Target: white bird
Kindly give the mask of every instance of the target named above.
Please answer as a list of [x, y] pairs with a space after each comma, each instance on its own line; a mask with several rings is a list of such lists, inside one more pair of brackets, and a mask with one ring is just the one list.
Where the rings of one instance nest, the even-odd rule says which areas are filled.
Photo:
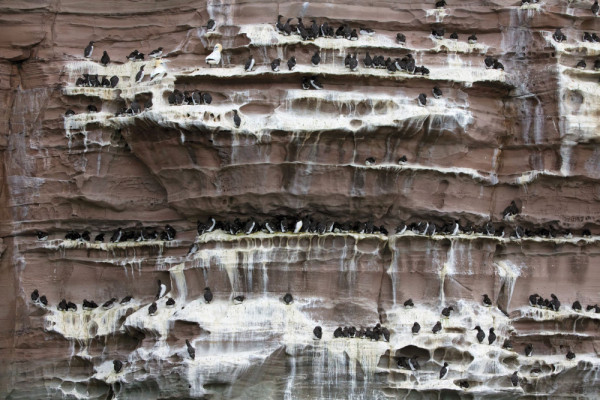
[[152, 81], [155, 77], [163, 78], [167, 73], [166, 69], [164, 65], [165, 60], [161, 59], [156, 59], [156, 66], [152, 71], [150, 77]]
[[209, 66], [215, 65], [219, 65], [221, 61], [222, 44], [216, 44], [212, 53], [207, 56], [205, 60], [207, 64], [211, 65]]

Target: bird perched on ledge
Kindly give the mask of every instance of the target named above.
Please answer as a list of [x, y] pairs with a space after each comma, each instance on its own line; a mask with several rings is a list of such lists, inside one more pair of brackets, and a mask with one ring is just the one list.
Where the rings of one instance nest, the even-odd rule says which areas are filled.
[[216, 44], [212, 53], [207, 56], [205, 60], [208, 65], [209, 63], [209, 66], [215, 65], [219, 65], [221, 61], [222, 45], [220, 44]]

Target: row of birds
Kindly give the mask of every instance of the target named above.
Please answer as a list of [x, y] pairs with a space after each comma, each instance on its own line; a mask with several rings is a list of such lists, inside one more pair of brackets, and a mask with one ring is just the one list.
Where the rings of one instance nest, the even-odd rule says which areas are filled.
[[[121, 242], [155, 240], [159, 239], [165, 241], [170, 241], [176, 239], [177, 230], [168, 224], [159, 232], [154, 228], [142, 228], [122, 229], [120, 227], [113, 231], [110, 242], [117, 243]], [[81, 233], [74, 230], [69, 230], [65, 235], [65, 239], [68, 240], [90, 242], [91, 240], [90, 232], [86, 230]], [[36, 235], [39, 240], [43, 241], [48, 239], [49, 235], [46, 231], [37, 231]], [[101, 232], [94, 237], [94, 242], [103, 243], [105, 239], [105, 233]]]
[[[144, 61], [145, 55], [136, 49], [129, 54], [126, 59], [130, 61]], [[91, 58], [93, 54], [95, 42], [91, 40], [84, 50], [84, 58]], [[152, 51], [147, 55], [152, 58], [161, 58], [163, 54], [163, 49], [164, 48], [160, 47]], [[110, 57], [107, 52], [107, 51], [103, 51], [103, 54], [100, 59], [100, 65], [107, 66], [111, 61]]]
[[[551, 310], [556, 312], [560, 310], [561, 304], [559, 300], [556, 295], [552, 294], [550, 299], [541, 296], [536, 293], [529, 296], [529, 302], [530, 306], [545, 309]], [[586, 305], [586, 311], [592, 311], [595, 313], [600, 313], [600, 307], [597, 303], [593, 305]], [[575, 311], [580, 312], [582, 311], [582, 304], [577, 300], [573, 302], [571, 309]]]

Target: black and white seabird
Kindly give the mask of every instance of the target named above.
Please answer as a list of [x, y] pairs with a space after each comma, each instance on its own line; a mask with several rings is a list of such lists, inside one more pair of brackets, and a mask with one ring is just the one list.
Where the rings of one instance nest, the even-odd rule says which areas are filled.
[[129, 303], [132, 299], [133, 297], [130, 295], [128, 295], [124, 297], [120, 302], [120, 304], [125, 304]]
[[233, 298], [233, 302], [236, 304], [241, 304], [245, 300], [245, 296], [243, 295], [238, 295]]
[[204, 295], [203, 295], [206, 302], [206, 303], [210, 304], [210, 303], [213, 299], [213, 293], [212, 293], [210, 288], [208, 287], [207, 286], [204, 290]]
[[293, 70], [296, 65], [296, 59], [293, 55], [287, 62], [288, 68], [291, 72]]
[[247, 72], [251, 72], [253, 69], [255, 65], [255, 61], [253, 56], [251, 55], [249, 59], [246, 62], [244, 66], [244, 70]]
[[136, 60], [139, 53], [140, 52], [136, 49], [133, 51], [127, 56], [125, 57], [130, 61], [134, 61]]
[[144, 69], [144, 65], [142, 65], [137, 73], [135, 77], [135, 81], [136, 83], [140, 83], [143, 79], [145, 74]]
[[443, 28], [433, 28], [432, 30], [432, 34], [435, 39], [443, 39], [445, 33], [445, 29]]
[[381, 329], [381, 333], [384, 338], [385, 341], [389, 342], [390, 338], [390, 332], [386, 327], [382, 327]]
[[529, 296], [529, 302], [530, 306], [535, 307], [537, 306], [537, 300], [540, 296], [537, 294], [533, 294]]
[[555, 41], [560, 42], [566, 41], [567, 39], [566, 35], [563, 34], [560, 28], [557, 28], [555, 32], [552, 36]]
[[426, 106], [427, 102], [427, 98], [426, 94], [422, 93], [418, 95], [417, 101], [419, 106]]
[[432, 91], [434, 98], [438, 99], [441, 98], [443, 93], [442, 92], [440, 88], [436, 85], [433, 89]]
[[407, 360], [407, 363], [410, 370], [415, 371], [420, 369], [420, 366], [417, 360], [419, 356], [415, 355]]
[[166, 285], [161, 282], [161, 280], [159, 280], [157, 281], [158, 289], [156, 297], [157, 300], [163, 297], [166, 293], [167, 288]]
[[208, 32], [211, 32], [215, 30], [216, 28], [216, 22], [212, 19], [210, 19], [206, 22], [208, 23], [204, 26]]
[[348, 67], [349, 67], [351, 71], [356, 71], [358, 67], [358, 61], [355, 54], [354, 56], [350, 58]]
[[69, 311], [77, 311], [77, 307], [76, 304], [70, 301], [68, 302], [67, 303], [66, 310]]
[[98, 305], [93, 301], [89, 301], [86, 299], [84, 299], [82, 305], [82, 309], [87, 311], [92, 310], [98, 308]]
[[163, 47], [160, 47], [152, 51], [148, 54], [149, 57], [154, 58], [159, 58], [162, 56], [163, 52]]
[[62, 299], [57, 306], [57, 309], [60, 311], [66, 311], [67, 309], [67, 301], [64, 299]]
[[358, 34], [356, 30], [357, 29], [353, 29], [350, 34], [349, 40], [354, 41], [358, 40]]
[[444, 317], [449, 317], [451, 312], [454, 311], [454, 308], [451, 306], [444, 308], [441, 313]]
[[158, 303], [154, 302], [149, 306], [148, 310], [148, 314], [151, 315], [155, 315], [157, 311], [157, 304]]
[[454, 40], [458, 40], [459, 37], [458, 36], [457, 32], [452, 32], [449, 37], [449, 39]]
[[120, 360], [113, 360], [113, 368], [115, 373], [119, 373], [122, 370], [123, 364]]
[[36, 303], [39, 302], [39, 293], [37, 289], [33, 289], [35, 290], [31, 293], [31, 300]]
[[364, 57], [363, 62], [365, 66], [365, 67], [370, 68], [373, 66], [373, 60], [370, 55], [369, 52], [366, 52], [365, 59]]
[[175, 302], [176, 303], [174, 299], [170, 297], [166, 302], [166, 307], [167, 307], [171, 308], [175, 306]]
[[321, 339], [322, 337], [322, 328], [320, 326], [316, 326], [313, 330], [313, 334], [315, 339]]
[[488, 307], [492, 306], [492, 301], [489, 297], [488, 294], [483, 294], [483, 302], [484, 306]]
[[251, 218], [251, 219], [247, 221], [247, 222], [244, 226], [244, 234], [249, 235], [253, 233], [256, 227], [256, 221], [253, 221], [255, 220]]
[[592, 6], [591, 5], [591, 10], [593, 14], [597, 16], [600, 10], [600, 7], [598, 1], [599, 0], [595, 0]]
[[447, 5], [446, 1], [444, 0], [440, 0], [435, 3], [435, 7], [439, 9], [440, 8], [442, 8]]
[[100, 61], [101, 64], [106, 67], [109, 63], [110, 62], [110, 58], [107, 52], [108, 51], [104, 51]]
[[520, 213], [520, 211], [514, 200], [512, 200], [509, 206], [508, 206], [503, 210], [502, 214], [504, 218], [511, 216], [516, 215]]
[[469, 384], [467, 380], [462, 380], [458, 382], [458, 385], [460, 388], [467, 389], [471, 386]]
[[314, 55], [311, 58], [311, 62], [313, 66], [319, 66], [317, 65], [321, 62], [321, 58], [319, 54], [319, 51], [315, 51]]
[[485, 338], [485, 334], [483, 330], [482, 330], [480, 326], [477, 326], [473, 329], [478, 331], [476, 335], [476, 337], [479, 343], [482, 343]]
[[568, 360], [572, 360], [575, 359], [576, 356], [575, 353], [570, 350], [569, 350], [567, 354], [566, 353], [566, 357]]
[[485, 66], [488, 70], [489, 69], [493, 68], [495, 60], [493, 57], [489, 56], [486, 56], [484, 60]]
[[421, 328], [420, 324], [418, 322], [414, 322], [414, 323], [411, 330], [413, 335], [414, 335], [418, 334]]
[[494, 62], [493, 69], [504, 70], [504, 67], [502, 63], [497, 60], [494, 60]]
[[119, 81], [119, 80], [118, 76], [112, 76], [109, 81], [110, 83], [110, 88], [115, 88], [117, 85]]
[[579, 69], [585, 69], [587, 65], [586, 64], [585, 59], [584, 61], [583, 59], [578, 62], [577, 61], [576, 68]]
[[397, 43], [402, 44], [400, 45], [405, 45], [406, 41], [406, 36], [402, 33], [397, 33], [396, 38]]
[[48, 303], [47, 299], [45, 295], [43, 295], [39, 297], [39, 303], [40, 303], [45, 306], [49, 305], [48, 304]]
[[477, 43], [477, 38], [475, 34], [473, 34], [468, 37], [468, 42], [469, 44], [473, 44]]
[[212, 102], [212, 97], [210, 93], [206, 92], [202, 92], [202, 100], [204, 104], [211, 104]]
[[104, 235], [105, 237], [104, 233], [99, 233], [99, 234], [95, 236], [94, 241], [95, 242], [104, 242]]
[[87, 109], [89, 113], [93, 113], [98, 111], [96, 106], [92, 104], [91, 104], [87, 106]]
[[590, 34], [589, 32], [584, 32], [582, 41], [583, 40], [585, 42], [594, 42], [594, 40]]
[[131, 113], [134, 114], [139, 114], [141, 111], [141, 106], [138, 102], [134, 100], [131, 104], [130, 107]]
[[524, 351], [524, 352], [527, 357], [531, 357], [533, 352], [533, 345], [530, 343], [528, 343], [525, 348]]
[[512, 343], [509, 339], [505, 339], [504, 343], [503, 344], [502, 348], [508, 350], [512, 350], [513, 348]]
[[600, 69], [600, 59], [596, 59], [594, 62], [594, 69], [595, 71], [599, 71]]
[[488, 339], [489, 345], [492, 345], [495, 341], [497, 337], [494, 331], [494, 329], [493, 327], [489, 329]]
[[372, 36], [375, 32], [374, 30], [367, 27], [360, 27], [359, 31], [361, 35]]
[[191, 359], [194, 360], [195, 358], [195, 349], [191, 344], [187, 338], [186, 341], [187, 351]]
[[293, 298], [291, 294], [290, 293], [286, 293], [283, 297], [283, 299], [284, 303], [288, 305], [292, 303], [293, 302]]
[[312, 76], [314, 77], [311, 77], [309, 82], [311, 87], [317, 90], [319, 90], [323, 89], [323, 85], [319, 82], [316, 76]]
[[409, 308], [410, 308], [414, 307], [414, 303], [412, 299], [413, 298], [411, 298], [407, 300], [403, 303], [404, 307]]
[[561, 304], [556, 295], [552, 294], [551, 295], [552, 300], [550, 302], [550, 308], [554, 311], [559, 311], [560, 307]]
[[444, 362], [444, 364], [440, 371], [439, 376], [440, 379], [444, 379], [447, 375], [449, 370], [448, 369], [449, 364], [446, 362]]
[[36, 236], [37, 234], [37, 239], [41, 241], [49, 239], [48, 238], [48, 233], [43, 231], [37, 231]]
[[65, 117], [69, 117], [75, 115], [75, 112], [73, 110], [69, 109], [65, 112]]
[[280, 68], [281, 59], [277, 58], [271, 62], [271, 68], [273, 72], [277, 72], [281, 69]]
[[432, 329], [432, 331], [435, 335], [436, 334], [440, 331], [441, 331], [442, 327], [441, 323], [439, 320], [434, 326]]
[[581, 303], [580, 302], [576, 300], [573, 304], [572, 307], [573, 310], [577, 311], [581, 311], [582, 309]]
[[84, 50], [84, 57], [86, 58], [90, 58], [92, 55], [94, 47], [94, 41], [90, 41], [88, 45]]
[[234, 126], [237, 128], [239, 128], [241, 124], [241, 119], [239, 115], [237, 110], [233, 110], [234, 115], [233, 118]]
[[513, 386], [515, 387], [519, 385], [519, 381], [518, 372], [516, 371], [511, 375], [510, 379]]
[[115, 297], [112, 298], [104, 303], [102, 307], [102, 308], [106, 310], [111, 309], [114, 305], [114, 304], [117, 300], [117, 298], [113, 298]]

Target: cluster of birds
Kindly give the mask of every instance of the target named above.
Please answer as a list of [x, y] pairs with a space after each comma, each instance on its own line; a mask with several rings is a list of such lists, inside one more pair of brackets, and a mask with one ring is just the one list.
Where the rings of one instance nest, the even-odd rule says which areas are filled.
[[168, 95], [168, 103], [171, 105], [194, 105], [211, 104], [213, 99], [209, 92], [193, 91], [186, 91], [182, 92], [178, 89], [174, 89], [174, 91]]
[[[386, 327], [382, 327], [380, 323], [378, 323], [372, 327], [362, 328], [358, 330], [353, 326], [339, 327], [334, 330], [333, 334], [334, 338], [352, 338], [367, 339], [373, 341], [379, 341], [382, 337], [383, 340], [389, 342], [390, 338], [390, 331]], [[313, 330], [314, 338], [320, 340], [322, 337], [322, 326], [316, 326]]]
[[[130, 61], [144, 61], [144, 53], [141, 53], [136, 49], [129, 54], [126, 59]], [[88, 45], [84, 50], [84, 58], [91, 58], [93, 54], [95, 41], [90, 41]], [[148, 54], [149, 57], [154, 58], [160, 58], [163, 54], [163, 48], [159, 47]], [[103, 54], [100, 60], [100, 65], [107, 66], [111, 61], [107, 51], [103, 51]]]
[[[336, 30], [326, 22], [318, 25], [315, 19], [310, 20], [311, 24], [307, 26], [304, 25], [302, 18], [297, 17], [297, 24], [291, 24], [291, 21], [295, 18], [288, 18], [286, 22], [282, 22], [283, 16], [279, 14], [275, 26], [277, 31], [281, 34], [287, 36], [294, 34], [299, 35], [304, 41], [313, 40], [319, 37], [345, 39], [353, 41], [357, 41], [359, 35], [356, 29], [351, 28], [347, 23], [342, 24]], [[361, 35], [370, 36], [374, 34], [374, 30], [366, 27], [360, 27], [359, 31]]]
[[75, 85], [78, 87], [95, 87], [114, 88], [118, 85], [119, 80], [118, 76], [112, 76], [109, 80], [106, 75], [99, 79], [99, 74], [82, 74], [82, 76], [77, 79]]
[[115, 116], [129, 115], [133, 115], [138, 114], [144, 110], [148, 110], [152, 108], [153, 104], [152, 99], [148, 99], [144, 104], [143, 109], [141, 103], [136, 100], [131, 101], [130, 106], [121, 108], [115, 113]]
[[[159, 233], [155, 228], [134, 228], [125, 230], [120, 227], [113, 231], [110, 242], [117, 243], [121, 242], [155, 240], [159, 239], [165, 241], [170, 241], [175, 239], [177, 232], [171, 225], [167, 224]], [[69, 230], [65, 236], [65, 240], [72, 240], [90, 242], [91, 240], [90, 232], [86, 230], [81, 233], [74, 230]], [[37, 236], [38, 240], [47, 240], [49, 236], [47, 232], [41, 231], [37, 231]], [[101, 232], [94, 237], [94, 242], [102, 243], [105, 239], [105, 233]]]
[[[576, 63], [576, 68], [580, 69], [584, 69], [588, 66], [587, 65], [584, 59], [583, 59]], [[594, 62], [594, 67], [593, 67], [596, 71], [600, 70], [600, 59], [596, 59]]]
[[[410, 357], [399, 357], [397, 363], [398, 367], [415, 371], [420, 369], [417, 355]], [[477, 331], [476, 338], [479, 343], [483, 343], [486, 337], [485, 331], [478, 325], [472, 329]], [[489, 327], [488, 344], [491, 345], [497, 340], [497, 336], [493, 327]], [[439, 376], [442, 380], [447, 376], [449, 364], [445, 361], [440, 371]], [[523, 350], [526, 357], [531, 357], [533, 354], [533, 344], [527, 343]], [[484, 306], [490, 307], [494, 304], [487, 294], [482, 294], [483, 299], [482, 302]], [[441, 313], [444, 318], [449, 318], [454, 309], [452, 306], [444, 308]], [[519, 378], [518, 373], [516, 370], [511, 377], [511, 383], [515, 386], [519, 386]], [[513, 350], [512, 342], [508, 339], [505, 339], [501, 348], [508, 350]], [[437, 321], [432, 330], [432, 334], [438, 334], [442, 329], [441, 321]], [[411, 332], [415, 335], [419, 334], [421, 327], [418, 322], [414, 322]], [[551, 302], [557, 310], [560, 305], [557, 297], [553, 293]], [[402, 304], [407, 308], [415, 307], [412, 299], [409, 299]], [[575, 353], [569, 350], [566, 355], [567, 360], [572, 360], [576, 357]], [[469, 388], [468, 381], [458, 381], [458, 385], [463, 388]], [[540, 297], [536, 294], [530, 297], [530, 303], [536, 304], [536, 299]]]
[[[375, 326], [357, 329], [353, 326], [339, 327], [334, 330], [333, 334], [334, 338], [360, 338], [375, 341], [383, 340], [390, 342], [390, 331], [378, 322]], [[552, 300], [544, 299], [536, 294], [529, 296], [529, 301], [532, 306], [539, 306], [549, 308], [558, 311], [561, 303], [555, 295], [551, 294]], [[148, 315], [153, 316], [158, 313], [158, 305], [156, 301], [165, 296], [168, 288], [159, 279], [157, 283], [158, 289], [154, 300], [148, 308]], [[418, 356], [408, 357], [398, 357], [397, 367], [414, 371], [419, 370]], [[62, 299], [57, 306], [58, 311], [77, 311], [77, 305], [73, 302]], [[36, 288], [31, 294], [31, 299], [35, 304], [48, 305], [47, 296], [41, 296]], [[82, 310], [92, 310], [100, 307], [92, 300], [83, 299]], [[483, 343], [486, 337], [485, 331], [478, 325], [472, 329], [477, 331], [476, 338], [479, 343]], [[210, 287], [205, 287], [203, 296], [206, 303], [210, 304], [214, 297]], [[102, 304], [102, 309], [108, 310], [117, 304], [118, 299], [114, 297]], [[494, 328], [490, 327], [487, 337], [489, 346], [493, 344], [497, 339]], [[442, 309], [441, 314], [442, 318], [449, 318], [455, 310], [451, 305]], [[449, 364], [445, 361], [439, 373], [439, 379], [444, 379], [449, 371]], [[323, 331], [322, 326], [316, 326], [313, 330], [314, 339], [318, 340], [322, 339]], [[186, 339], [187, 351], [191, 359], [195, 360], [195, 347]], [[530, 342], [524, 346], [524, 356], [531, 357], [533, 353], [533, 346]], [[482, 304], [488, 308], [494, 305], [488, 294], [483, 294]], [[286, 293], [281, 299], [286, 305], [293, 304], [294, 298], [290, 293]], [[431, 330], [434, 335], [442, 331], [442, 321], [437, 321]], [[519, 385], [519, 373], [515, 371], [510, 379], [514, 387]], [[414, 322], [411, 330], [414, 336], [420, 333], [421, 327], [418, 322]], [[123, 366], [122, 361], [116, 360], [113, 362], [115, 373], [119, 373]], [[513, 351], [513, 347], [511, 341], [506, 339], [501, 348]], [[166, 302], [166, 308], [173, 308], [177, 302], [170, 296]], [[411, 298], [402, 303], [405, 308], [413, 308], [415, 304]], [[245, 300], [245, 296], [239, 295], [233, 298], [233, 303], [240, 304]], [[123, 305], [128, 303], [134, 298], [129, 294], [118, 303]], [[566, 355], [567, 360], [572, 360], [577, 356], [570, 349]], [[457, 383], [462, 388], [469, 388], [469, 382], [462, 380]], [[214, 229], [216, 223], [213, 219], [210, 223]], [[573, 307], [578, 304], [581, 310], [581, 306], [577, 300]]]
[[[555, 294], [551, 294], [549, 299], [541, 296], [536, 293], [529, 296], [529, 302], [530, 306], [554, 311], [557, 312], [560, 310], [561, 303]], [[586, 305], [586, 311], [592, 311], [595, 313], [600, 313], [600, 307], [597, 303], [593, 305]], [[573, 303], [571, 308], [575, 311], [582, 312], [582, 304], [577, 300], [573, 302]]]

